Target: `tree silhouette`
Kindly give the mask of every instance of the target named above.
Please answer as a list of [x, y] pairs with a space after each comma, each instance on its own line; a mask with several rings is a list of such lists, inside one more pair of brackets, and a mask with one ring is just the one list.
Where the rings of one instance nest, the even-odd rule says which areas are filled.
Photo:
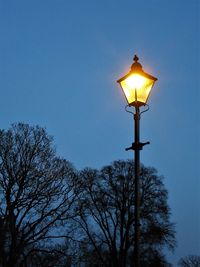
[[[0, 267], [60, 267], [81, 266], [82, 262], [87, 267], [120, 267], [133, 266], [134, 234], [134, 165], [132, 161], [116, 161], [111, 165], [105, 167], [100, 170], [95, 170], [87, 168], [78, 173], [69, 162], [56, 156], [56, 152], [52, 145], [53, 141], [43, 128], [30, 126], [27, 124], [20, 123], [12, 125], [8, 131], [0, 130]], [[147, 168], [141, 165], [141, 189], [140, 193], [141, 199], [140, 217], [141, 227], [140, 243], [141, 247], [141, 267], [169, 266], [162, 251], [163, 246], [173, 249], [175, 245], [175, 235], [174, 226], [170, 221], [170, 212], [167, 202], [167, 193], [162, 180], [154, 168]]]
[[[119, 267], [132, 266], [133, 259], [134, 239], [134, 179], [133, 175], [134, 171], [134, 166], [133, 161], [116, 161], [111, 165], [104, 167], [100, 171], [91, 169], [84, 169], [80, 174], [80, 178], [84, 186], [84, 191], [80, 199], [77, 209], [78, 215], [76, 222], [82, 230], [82, 241], [86, 240], [87, 253], [91, 252], [89, 256], [93, 255], [93, 263], [101, 261], [101, 265], [96, 266], [115, 267]], [[140, 210], [141, 226], [141, 234], [140, 238], [141, 250], [141, 266], [166, 266], [167, 262], [162, 252], [162, 247], [167, 246], [172, 250], [175, 245], [175, 236], [174, 226], [170, 221], [170, 211], [167, 202], [167, 192], [162, 181], [162, 177], [158, 176], [155, 169], [142, 166], [140, 179], [141, 183], [141, 206]]]
[[200, 256], [194, 255], [188, 255], [188, 256], [181, 258], [178, 264], [179, 266], [184, 267], [200, 267]]
[[37, 252], [39, 252], [50, 239], [59, 237], [60, 235], [58, 230], [63, 221], [73, 216], [72, 210], [77, 194], [74, 190], [74, 183], [76, 183], [76, 176], [72, 165], [68, 162], [56, 156], [55, 150], [52, 146], [52, 138], [48, 136], [43, 128], [38, 127], [31, 127], [26, 124], [19, 123], [14, 125], [7, 131], [1, 130], [0, 133], [0, 246], [0, 265], [4, 267], [9, 267], [28, 266], [27, 264], [29, 257]]

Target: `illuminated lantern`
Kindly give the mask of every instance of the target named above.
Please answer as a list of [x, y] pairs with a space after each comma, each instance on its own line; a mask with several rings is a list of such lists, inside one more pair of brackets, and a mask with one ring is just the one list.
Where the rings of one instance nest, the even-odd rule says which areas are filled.
[[144, 72], [142, 68], [142, 66], [138, 61], [139, 59], [135, 54], [134, 59], [134, 63], [132, 64], [130, 72], [121, 78], [117, 81], [120, 85], [127, 100], [129, 106], [133, 106], [138, 107], [146, 104], [151, 90], [157, 78], [156, 78], [149, 74]]

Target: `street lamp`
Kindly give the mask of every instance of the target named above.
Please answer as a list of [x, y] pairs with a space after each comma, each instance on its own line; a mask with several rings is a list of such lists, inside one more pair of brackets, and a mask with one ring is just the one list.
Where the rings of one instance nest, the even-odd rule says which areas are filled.
[[145, 144], [149, 144], [149, 142], [143, 143], [140, 142], [140, 107], [146, 105], [150, 92], [154, 84], [157, 79], [151, 75], [143, 71], [142, 66], [138, 61], [140, 59], [135, 55], [133, 60], [135, 60], [131, 67], [129, 73], [124, 76], [117, 81], [120, 85], [128, 103], [128, 106], [132, 106], [135, 108], [134, 119], [135, 123], [134, 132], [134, 143], [132, 143], [131, 147], [125, 149], [127, 150], [134, 150], [135, 160], [134, 162], [135, 166], [135, 222], [134, 227], [135, 231], [134, 242], [135, 240], [134, 255], [134, 267], [140, 267], [140, 252], [139, 248], [140, 228], [140, 219], [139, 215], [140, 201], [140, 186], [139, 182], [140, 168], [140, 152]]

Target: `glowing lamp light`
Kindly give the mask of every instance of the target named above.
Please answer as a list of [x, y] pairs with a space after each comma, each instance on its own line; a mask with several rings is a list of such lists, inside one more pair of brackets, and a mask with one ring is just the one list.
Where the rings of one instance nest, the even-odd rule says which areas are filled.
[[151, 75], [144, 72], [142, 68], [142, 65], [138, 62], [139, 58], [135, 55], [134, 59], [134, 63], [132, 64], [130, 72], [126, 75], [121, 78], [117, 81], [120, 85], [127, 100], [129, 106], [138, 106], [138, 107], [146, 104], [151, 90], [154, 84], [157, 79]]

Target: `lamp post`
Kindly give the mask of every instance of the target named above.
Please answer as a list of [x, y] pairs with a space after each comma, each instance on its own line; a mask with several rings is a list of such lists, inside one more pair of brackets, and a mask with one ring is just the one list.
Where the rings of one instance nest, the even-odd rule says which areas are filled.
[[135, 210], [134, 239], [135, 244], [134, 249], [134, 267], [140, 267], [140, 249], [139, 245], [140, 233], [140, 216], [139, 212], [140, 206], [140, 185], [139, 181], [140, 171], [140, 152], [145, 144], [149, 144], [149, 142], [143, 143], [140, 142], [140, 107], [146, 105], [150, 92], [157, 78], [156, 78], [149, 74], [144, 72], [142, 68], [142, 65], [138, 62], [139, 58], [135, 55], [133, 60], [135, 60], [131, 67], [129, 73], [124, 76], [117, 81], [120, 85], [128, 103], [128, 106], [132, 106], [135, 108], [134, 119], [134, 143], [132, 143], [131, 147], [125, 149], [127, 150], [134, 150], [134, 154], [135, 160], [134, 159], [135, 169], [135, 204]]

